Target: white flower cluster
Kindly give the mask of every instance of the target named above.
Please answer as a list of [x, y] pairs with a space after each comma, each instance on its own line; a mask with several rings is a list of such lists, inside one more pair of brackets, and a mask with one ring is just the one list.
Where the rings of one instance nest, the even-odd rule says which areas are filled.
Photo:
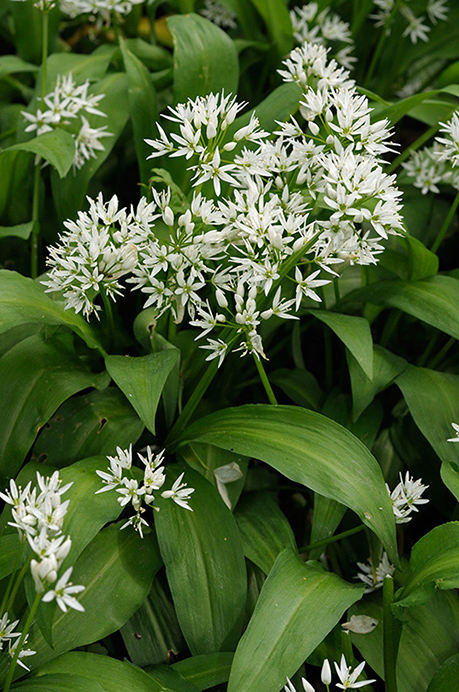
[[[362, 661], [354, 670], [348, 665], [344, 654], [342, 654], [340, 664], [334, 663], [335, 670], [340, 682], [334, 684], [338, 689], [357, 689], [377, 681], [374, 679], [359, 681], [358, 679], [366, 663]], [[327, 686], [327, 691], [332, 681], [332, 671], [328, 659], [325, 659], [322, 666], [321, 673], [321, 680], [323, 684]], [[315, 692], [315, 688], [304, 678], [302, 678], [302, 685], [304, 692]], [[287, 684], [284, 688], [285, 692], [296, 692], [295, 688], [289, 679]]]
[[447, 184], [459, 190], [459, 169], [455, 170], [450, 159], [444, 158], [445, 146], [439, 143], [435, 142], [432, 147], [425, 147], [417, 151], [412, 152], [409, 159], [402, 164], [410, 181], [415, 187], [419, 188], [424, 195], [430, 192], [437, 194], [440, 192], [439, 185]]
[[[47, 288], [46, 292], [62, 291], [65, 301], [65, 307], [83, 313], [85, 317], [100, 310], [100, 306], [94, 303], [100, 292], [113, 300], [116, 294], [121, 294], [120, 278], [135, 268], [137, 261], [137, 250], [131, 239], [133, 233], [130, 227], [132, 217], [127, 214], [126, 209], [119, 209], [117, 196], [113, 197], [108, 203], [104, 203], [101, 193], [95, 201], [91, 200], [89, 212], [79, 212], [77, 221], [66, 221], [64, 224], [68, 230], [60, 236], [60, 244], [51, 248], [48, 264], [51, 268], [48, 279], [42, 282]], [[141, 200], [136, 217], [141, 219], [147, 207]]]
[[459, 189], [459, 111], [456, 111], [447, 123], [441, 123], [440, 131], [446, 137], [436, 137], [433, 146], [412, 152], [408, 161], [402, 164], [413, 185], [421, 189], [422, 195], [430, 192], [439, 193], [438, 185], [443, 184], [451, 185], [454, 189]]
[[[142, 483], [135, 479], [132, 472], [132, 445], [126, 450], [117, 447], [117, 456], [107, 456], [110, 464], [106, 471], [95, 471], [106, 486], [95, 492], [96, 494], [114, 489], [119, 493], [118, 501], [123, 507], [131, 503], [135, 513], [121, 528], [122, 529], [130, 525], [143, 537], [143, 526], [148, 526], [148, 522], [141, 516], [146, 512], [143, 502], [157, 512], [159, 507], [154, 506], [155, 492], [160, 490], [166, 481], [166, 476], [163, 464], [164, 458], [164, 450], [155, 456], [150, 446], [146, 448], [147, 454], [146, 458], [139, 453], [137, 455], [145, 468]], [[180, 506], [191, 511], [193, 510], [188, 504], [190, 495], [194, 492], [194, 488], [189, 488], [186, 483], [182, 483], [184, 473], [182, 473], [173, 484], [171, 489], [162, 492], [161, 497], [172, 500]]]
[[234, 29], [237, 27], [236, 16], [231, 10], [220, 3], [216, 0], [205, 0], [204, 6], [200, 11], [201, 15], [223, 29]]
[[364, 593], [370, 593], [382, 587], [386, 576], [388, 575], [392, 576], [395, 570], [395, 568], [390, 562], [386, 553], [383, 552], [380, 562], [375, 571], [370, 558], [366, 563], [356, 562], [361, 571], [357, 573], [356, 578], [360, 579], [365, 585], [365, 589]]
[[[243, 105], [230, 96], [211, 94], [177, 106], [164, 117], [172, 123], [169, 135], [158, 125], [160, 138], [148, 141], [155, 156], [185, 157], [195, 190], [191, 201], [174, 214], [171, 190], [154, 191], [151, 203], [142, 198], [136, 211], [118, 210], [116, 197], [110, 201], [111, 214], [100, 197], [90, 203], [90, 213], [80, 213], [78, 221], [65, 223], [70, 232], [62, 236], [60, 245], [51, 251], [48, 291], [63, 290], [67, 307], [82, 311], [86, 317], [99, 308], [93, 303], [99, 291], [113, 298], [120, 290], [119, 277], [129, 272], [134, 275], [126, 280], [148, 296], [144, 307], [153, 306], [158, 316], [168, 311], [177, 324], [187, 315], [200, 332], [197, 338], [207, 336], [208, 359], [223, 360], [230, 344], [239, 341], [239, 351], [265, 357], [260, 331], [261, 324], [273, 316], [295, 320], [304, 299], [322, 300], [316, 290], [330, 281], [321, 272], [336, 275], [335, 266], [343, 263], [374, 264], [383, 248], [381, 240], [404, 231], [395, 177], [384, 174], [382, 156], [390, 150], [388, 120], [371, 122], [367, 97], [358, 94], [348, 71], [331, 59], [322, 45], [308, 43], [292, 52], [281, 73], [285, 80], [298, 82], [304, 93], [299, 109], [304, 120], [281, 123], [271, 139], [262, 131], [254, 113], [240, 127], [234, 122]], [[214, 329], [218, 338], [209, 338]]]
[[426, 0], [422, 14], [416, 14], [409, 5], [409, 0], [374, 0], [374, 4], [379, 10], [371, 17], [376, 20], [376, 26], [381, 27], [385, 27], [387, 33], [390, 32], [395, 13], [399, 12], [407, 24], [403, 34], [404, 37], [409, 36], [412, 43], [416, 43], [418, 40], [429, 41], [429, 34], [432, 27], [426, 22], [430, 21], [431, 25], [435, 25], [440, 21], [446, 21], [449, 11], [447, 6], [448, 0]]
[[123, 15], [129, 14], [135, 5], [142, 4], [144, 0], [60, 0], [60, 7], [62, 12], [72, 18], [74, 18], [82, 14], [88, 14], [92, 16], [100, 15], [104, 21], [109, 22], [111, 14], [114, 12]]
[[422, 479], [414, 480], [407, 471], [404, 480], [400, 472], [400, 482], [392, 492], [386, 483], [387, 491], [392, 502], [395, 519], [397, 524], [408, 523], [411, 519], [410, 514], [414, 511], [419, 511], [416, 505], [428, 503], [428, 499], [422, 498], [423, 492], [430, 486], [422, 485]]
[[104, 98], [104, 94], [94, 95], [89, 94], [90, 83], [87, 79], [83, 84], [77, 85], [71, 73], [65, 76], [59, 75], [54, 90], [44, 97], [42, 106], [34, 114], [22, 110], [22, 115], [28, 123], [25, 132], [35, 132], [40, 135], [61, 127], [76, 124], [78, 129], [74, 136], [76, 148], [73, 164], [74, 169], [81, 169], [87, 160], [96, 156], [96, 152], [105, 149], [100, 140], [104, 137], [111, 136], [106, 127], [92, 128], [84, 114], [89, 114], [106, 117], [106, 114], [97, 108], [98, 102]]
[[51, 477], [44, 478], [37, 472], [37, 486], [32, 488], [30, 481], [23, 490], [12, 478], [10, 481], [10, 489], [0, 494], [1, 498], [11, 506], [13, 521], [8, 524], [17, 528], [22, 541], [27, 541], [34, 555], [30, 563], [31, 571], [37, 593], [42, 594], [42, 601], [48, 602], [55, 599], [59, 607], [66, 613], [67, 607], [84, 612], [83, 606], [72, 595], [83, 591], [85, 586], [75, 586], [69, 581], [73, 568], [68, 568], [59, 579], [58, 572], [71, 547], [71, 538], [62, 532], [63, 521], [69, 505], [69, 500], [63, 502], [61, 496], [71, 487], [72, 482], [62, 487], [58, 471], [54, 471]]
[[[0, 651], [1, 653], [6, 643], [8, 647], [8, 654], [12, 659], [15, 654], [21, 638], [21, 632], [14, 632], [15, 629], [19, 623], [19, 620], [12, 622], [9, 619], [6, 611], [0, 619]], [[30, 649], [25, 648], [26, 642], [27, 644], [28, 635], [26, 635], [21, 646], [21, 649], [18, 655], [17, 663], [26, 670], [29, 671], [29, 668], [23, 663], [21, 659], [35, 654], [37, 652]]]
[[354, 48], [354, 42], [352, 38], [349, 24], [327, 8], [319, 11], [319, 6], [317, 2], [309, 2], [290, 11], [294, 37], [299, 44], [307, 42], [317, 43], [330, 47], [334, 50], [335, 44], [348, 44], [333, 53], [337, 62], [350, 70], [357, 59], [351, 55]]

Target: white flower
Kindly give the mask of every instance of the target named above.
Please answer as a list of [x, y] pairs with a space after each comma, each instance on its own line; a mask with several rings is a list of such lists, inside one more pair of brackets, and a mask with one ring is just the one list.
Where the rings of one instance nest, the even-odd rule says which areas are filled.
[[[36, 651], [29, 649], [22, 648], [26, 646], [29, 635], [27, 634], [24, 639], [22, 646], [17, 659], [17, 663], [23, 668], [27, 671], [31, 670], [23, 663], [21, 659], [30, 656], [35, 655]], [[12, 643], [12, 640], [9, 640], [8, 645], [8, 653], [11, 658], [14, 658], [20, 639], [20, 635], [14, 643]]]
[[171, 490], [161, 492], [161, 496], [166, 499], [171, 499], [177, 504], [182, 507], [191, 511], [193, 511], [191, 507], [188, 505], [189, 497], [194, 491], [194, 488], [188, 488], [186, 483], [181, 483], [184, 473], [182, 472], [172, 486]]
[[456, 433], [456, 436], [447, 440], [449, 442], [459, 442], [459, 424], [453, 423], [451, 423], [452, 426]]
[[68, 607], [83, 612], [85, 611], [84, 607], [74, 598], [73, 594], [79, 593], [85, 589], [85, 586], [79, 585], [73, 585], [69, 580], [74, 567], [69, 567], [64, 573], [57, 582], [54, 588], [46, 592], [42, 598], [42, 601], [49, 602], [55, 599], [59, 607], [63, 612], [67, 612]]
[[229, 509], [231, 510], [231, 503], [226, 486], [228, 484], [236, 481], [243, 477], [243, 474], [239, 466], [235, 461], [219, 467], [214, 470], [214, 474], [218, 490], [223, 500]]
[[364, 593], [370, 593], [382, 587], [386, 576], [388, 575], [392, 576], [395, 570], [395, 568], [390, 562], [386, 553], [383, 552], [380, 562], [375, 571], [370, 558], [366, 563], [356, 562], [361, 571], [357, 573], [356, 578], [360, 579], [365, 585], [365, 589]]
[[203, 9], [200, 10], [200, 13], [209, 20], [224, 29], [233, 29], [237, 27], [236, 16], [231, 10], [215, 0], [205, 0]]
[[356, 689], [372, 683], [377, 681], [373, 679], [357, 682], [357, 680], [365, 665], [364, 661], [356, 667], [354, 671], [347, 664], [345, 657], [343, 653], [339, 666], [335, 661], [335, 669], [340, 679], [340, 683], [335, 686], [341, 689]]
[[400, 483], [391, 491], [386, 483], [386, 487], [389, 495], [392, 502], [395, 519], [397, 524], [408, 523], [411, 519], [410, 514], [414, 511], [419, 511], [416, 505], [424, 504], [430, 501], [422, 497], [422, 493], [430, 486], [423, 485], [421, 478], [415, 481], [407, 471], [404, 481], [400, 472]]
[[14, 632], [15, 627], [19, 624], [19, 620], [12, 622], [8, 619], [8, 614], [9, 613], [5, 612], [0, 620], [0, 652], [3, 648], [3, 642], [7, 641], [20, 636], [21, 632]]

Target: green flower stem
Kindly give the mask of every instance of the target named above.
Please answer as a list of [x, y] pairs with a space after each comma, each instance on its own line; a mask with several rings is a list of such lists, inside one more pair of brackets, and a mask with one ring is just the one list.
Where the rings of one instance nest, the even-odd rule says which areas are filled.
[[0, 609], [0, 618], [6, 610], [7, 612], [9, 607], [5, 607], [9, 604], [9, 596], [14, 584], [16, 573], [19, 567], [20, 561], [22, 556], [23, 550], [25, 544], [22, 544], [21, 547], [16, 556], [15, 562], [9, 579], [8, 584], [1, 602]]
[[386, 692], [397, 692], [396, 671], [396, 641], [394, 623], [391, 607], [394, 597], [394, 580], [392, 576], [388, 575], [384, 578], [383, 591], [383, 640], [384, 662], [384, 670], [385, 688]]
[[429, 364], [428, 367], [431, 369], [435, 369], [440, 362], [450, 349], [456, 342], [456, 339], [453, 337], [451, 337]]
[[310, 552], [313, 549], [327, 546], [328, 544], [333, 543], [347, 537], [351, 536], [360, 532], [365, 529], [365, 525], [362, 524], [354, 528], [315, 542], [298, 549], [298, 553]]
[[436, 239], [431, 248], [432, 252], [436, 253], [449, 227], [456, 212], [457, 208], [459, 204], [459, 191], [458, 191], [452, 205], [444, 222], [438, 234]]
[[398, 156], [397, 156], [387, 168], [385, 173], [389, 174], [393, 173], [401, 164], [404, 161], [409, 157], [412, 151], [416, 151], [418, 149], [434, 135], [438, 131], [440, 127], [440, 123], [439, 123], [432, 126], [417, 139], [409, 146]]
[[388, 317], [384, 326], [380, 341], [380, 345], [385, 348], [387, 345], [394, 331], [395, 330], [402, 315], [402, 311], [398, 309], [393, 309], [390, 313]]
[[8, 611], [10, 610], [13, 604], [18, 590], [29, 568], [33, 555], [30, 555], [22, 567], [20, 571], [15, 580], [5, 605], [5, 610]]
[[341, 638], [342, 652], [346, 659], [347, 665], [352, 665], [354, 658], [351, 635], [349, 630], [341, 630]]
[[6, 677], [3, 692], [9, 692], [11, 683], [13, 679], [14, 673], [19, 655], [29, 630], [42, 597], [42, 593], [37, 593], [24, 626], [21, 636], [16, 647], [15, 652]]
[[332, 350], [331, 337], [329, 329], [325, 324], [324, 327], [324, 338], [325, 360], [325, 385], [328, 392], [332, 389], [333, 381], [333, 370], [332, 372], [333, 363], [332, 359], [333, 357]]
[[35, 162], [34, 177], [33, 188], [32, 219], [33, 223], [31, 235], [31, 275], [32, 279], [36, 279], [38, 274], [38, 240], [40, 231], [39, 214], [39, 194], [41, 178], [40, 173], [41, 157], [37, 156]]
[[104, 306], [107, 323], [108, 331], [109, 351], [113, 348], [115, 333], [114, 320], [112, 307], [111, 302], [109, 298], [104, 290], [102, 290], [101, 295]]
[[440, 335], [440, 331], [436, 331], [431, 338], [424, 351], [418, 359], [416, 365], [422, 368], [427, 361], [431, 354], [437, 342]]
[[[39, 215], [40, 207], [40, 202], [39, 197], [41, 176], [40, 175], [42, 157], [36, 156], [35, 163], [33, 187], [32, 212], [32, 221], [33, 223], [31, 235], [31, 275], [32, 279], [36, 279], [38, 272], [38, 242], [40, 231]], [[48, 45], [49, 21], [49, 17], [47, 12], [42, 12], [42, 54], [41, 77], [41, 96], [42, 101], [46, 95], [47, 67]]]
[[254, 360], [261, 380], [269, 400], [272, 405], [278, 405], [278, 403], [271, 386], [265, 370], [260, 358], [253, 354]]

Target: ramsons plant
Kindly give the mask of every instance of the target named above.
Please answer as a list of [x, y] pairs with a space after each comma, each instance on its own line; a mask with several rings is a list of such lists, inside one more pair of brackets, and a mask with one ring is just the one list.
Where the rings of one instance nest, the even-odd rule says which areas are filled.
[[150, 3], [11, 0], [1, 13], [0, 200], [0, 479], [0, 684], [3, 690], [86, 690], [264, 692], [362, 689], [392, 692], [452, 692], [458, 676], [459, 494], [458, 278], [454, 254], [457, 246], [459, 87], [458, 10], [452, 2], [318, 2], [173, 0]]

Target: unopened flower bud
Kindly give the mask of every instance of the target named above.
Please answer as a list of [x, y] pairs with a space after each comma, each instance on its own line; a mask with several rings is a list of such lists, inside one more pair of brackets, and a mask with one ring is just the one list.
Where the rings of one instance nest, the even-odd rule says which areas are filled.
[[165, 225], [172, 226], [174, 223], [174, 214], [172, 210], [169, 206], [166, 206], [162, 214], [163, 221], [167, 224]]
[[308, 125], [311, 132], [314, 136], [317, 136], [319, 133], [320, 129], [318, 125], [313, 121], [309, 121]]

